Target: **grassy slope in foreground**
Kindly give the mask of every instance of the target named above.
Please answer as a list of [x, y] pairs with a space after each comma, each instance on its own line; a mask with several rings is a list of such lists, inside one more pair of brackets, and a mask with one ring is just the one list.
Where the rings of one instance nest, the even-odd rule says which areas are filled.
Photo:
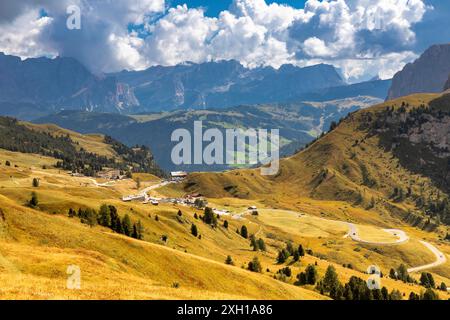
[[[344, 239], [345, 229], [313, 217], [291, 219], [289, 214], [285, 217], [278, 211], [261, 211], [261, 217], [246, 216], [243, 220], [228, 219], [229, 229], [223, 228], [221, 218], [218, 228], [213, 229], [193, 216], [202, 212], [181, 205], [163, 204], [156, 206], [145, 205], [138, 202], [124, 203], [120, 200], [121, 194], [136, 193], [136, 184], [131, 180], [118, 181], [109, 188], [95, 186], [88, 178], [74, 177], [51, 167], [55, 159], [34, 155], [0, 151], [0, 204], [5, 218], [0, 223], [0, 262], [2, 287], [0, 295], [4, 299], [20, 298], [123, 298], [176, 298], [205, 299], [209, 298], [308, 299], [325, 298], [312, 291], [313, 286], [297, 287], [292, 285], [297, 274], [305, 269], [308, 264], [316, 264], [321, 278], [330, 263], [338, 270], [340, 281], [345, 282], [353, 275], [364, 279], [368, 256], [386, 272], [400, 263], [416, 266], [432, 261], [432, 256], [412, 246], [387, 248], [376, 252], [365, 246], [361, 247], [348, 238]], [[90, 207], [97, 210], [101, 203], [115, 204], [121, 216], [128, 213], [133, 221], [140, 219], [145, 227], [144, 238], [146, 243], [114, 234], [109, 230], [98, 226], [91, 228], [80, 223], [79, 219], [66, 217], [68, 208]], [[288, 240], [312, 249], [316, 255], [307, 255], [299, 262], [280, 265], [276, 263], [277, 252]], [[82, 272], [82, 291], [65, 290], [66, 269], [69, 264], [80, 265]], [[249, 246], [249, 242], [234, 231], [244, 224], [248, 227], [249, 233], [264, 238], [268, 252], [253, 252]], [[235, 212], [242, 212], [250, 202], [237, 199], [211, 199], [211, 205], [221, 207], [227, 204]], [[421, 287], [408, 285], [386, 278], [383, 283], [389, 290], [398, 289], [407, 296], [411, 290], [420, 293]], [[317, 210], [327, 212], [337, 206], [321, 207], [322, 202], [299, 198], [306, 212], [314, 215]], [[262, 274], [251, 273], [243, 269], [254, 256], [258, 256], [264, 269]], [[293, 276], [287, 283], [273, 279], [279, 269], [287, 265], [292, 268]], [[38, 192], [39, 211], [24, 206], [32, 191]], [[190, 234], [191, 223], [196, 223], [202, 238], [198, 239]], [[155, 183], [155, 178], [141, 176], [142, 188]], [[351, 215], [375, 216], [362, 210], [349, 208]], [[226, 255], [231, 255], [235, 263], [234, 267], [224, 265]], [[33, 176], [41, 179], [39, 188], [31, 188]], [[372, 230], [361, 230], [362, 236], [381, 234]], [[352, 263], [354, 269], [343, 268], [342, 263]], [[439, 273], [445, 277], [449, 269], [444, 267]], [[167, 244], [161, 241], [161, 235], [168, 235]], [[5, 160], [12, 161], [10, 167], [4, 165]], [[180, 208], [182, 217], [176, 214]], [[291, 228], [284, 228], [287, 223]]]
[[[120, 201], [121, 191], [133, 192], [133, 181], [118, 182], [118, 189], [96, 187], [86, 178], [73, 178], [66, 173], [50, 168], [57, 160], [37, 155], [16, 153], [0, 150], [0, 206], [2, 214], [0, 220], [0, 299], [75, 299], [79, 298], [96, 299], [297, 299], [315, 299], [324, 298], [315, 292], [283, 283], [272, 278], [268, 275], [252, 273], [241, 268], [241, 264], [252, 259], [255, 254], [248, 249], [248, 242], [235, 234], [234, 229], [229, 231], [211, 229], [196, 222], [202, 235], [201, 241], [190, 235], [190, 225], [194, 220], [191, 210], [183, 209], [183, 223], [177, 222], [177, 210], [170, 205], [155, 207], [138, 203], [124, 204]], [[137, 240], [111, 233], [108, 229], [97, 226], [92, 228], [66, 216], [67, 208], [90, 207], [96, 209], [102, 202], [117, 205], [120, 214], [128, 213], [133, 220], [141, 219], [145, 227], [145, 239], [154, 243]], [[80, 266], [82, 274], [82, 291], [66, 290], [67, 266], [73, 264]], [[33, 190], [40, 198], [39, 211], [24, 206]], [[223, 261], [228, 253], [236, 260], [236, 266], [226, 266]], [[31, 188], [32, 177], [40, 178], [40, 188]], [[163, 244], [158, 238], [163, 234], [169, 235], [169, 243]], [[11, 162], [13, 166], [4, 166], [6, 160]], [[159, 214], [159, 222], [155, 221], [154, 216]], [[45, 164], [48, 169], [40, 169]], [[231, 222], [229, 227], [236, 228]]]

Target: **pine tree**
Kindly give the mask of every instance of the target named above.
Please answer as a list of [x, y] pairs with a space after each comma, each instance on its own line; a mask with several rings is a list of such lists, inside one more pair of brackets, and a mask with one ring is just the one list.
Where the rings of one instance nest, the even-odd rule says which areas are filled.
[[409, 300], [420, 300], [420, 296], [417, 294], [413, 292], [411, 292], [409, 296]]
[[216, 227], [217, 225], [217, 218], [213, 211], [210, 207], [206, 207], [204, 211], [203, 221], [207, 224], [212, 225], [210, 226]]
[[290, 256], [294, 254], [294, 250], [293, 246], [291, 242], [287, 242], [286, 245], [286, 249]]
[[434, 288], [435, 286], [435, 282], [433, 277], [430, 273], [424, 272], [421, 274], [420, 281], [421, 285], [427, 288]]
[[137, 235], [137, 239], [142, 240], [143, 238], [144, 227], [143, 226], [141, 222], [141, 220], [138, 220], [137, 224], [136, 222]]
[[387, 300], [389, 299], [389, 295], [388, 291], [386, 287], [383, 287], [381, 290], [381, 292], [383, 300]]
[[349, 301], [353, 300], [353, 294], [351, 289], [348, 283], [346, 285], [345, 283], [344, 290], [344, 299]]
[[329, 265], [327, 269], [324, 277], [322, 281], [324, 290], [326, 292], [331, 292], [332, 289], [339, 284], [338, 277], [336, 270], [333, 265]]
[[260, 262], [258, 258], [259, 257], [254, 257], [252, 261], [248, 263], [248, 270], [252, 271], [253, 272], [258, 272], [258, 273], [262, 271], [262, 267]]
[[34, 192], [32, 192], [31, 198], [29, 202], [30, 207], [34, 208], [38, 206], [39, 202], [37, 194]]
[[107, 227], [111, 227], [111, 216], [110, 207], [105, 204], [104, 204], [100, 207], [99, 214], [99, 224], [102, 226]]
[[266, 251], [266, 246], [264, 240], [261, 238], [259, 238], [257, 242], [259, 250], [264, 251]]
[[253, 249], [253, 251], [258, 251], [259, 247], [258, 248], [258, 244], [254, 235], [252, 234], [250, 237], [250, 247], [254, 248]]
[[298, 250], [299, 256], [301, 257], [305, 256], [305, 251], [302, 245], [300, 243]]
[[85, 210], [85, 220], [86, 224], [87, 224], [91, 227], [95, 226], [97, 224], [98, 218], [96, 211], [93, 210], [89, 208]]
[[137, 239], [138, 239], [138, 233], [136, 224], [134, 222], [133, 226], [133, 230], [131, 236], [132, 238]]
[[300, 285], [304, 285], [307, 284], [307, 280], [305, 272], [302, 272], [297, 275], [298, 283], [296, 284]]
[[243, 238], [247, 239], [248, 237], [248, 231], [246, 226], [244, 224], [241, 228], [240, 234]]
[[231, 256], [229, 255], [228, 255], [225, 261], [226, 264], [229, 265], [234, 265], [234, 263]]
[[314, 265], [308, 265], [308, 266], [305, 271], [306, 276], [306, 280], [307, 284], [314, 285], [317, 281], [317, 276], [318, 278], [317, 271]]
[[331, 288], [330, 293], [330, 297], [334, 300], [343, 300], [344, 298], [344, 287], [338, 282]]
[[403, 264], [402, 264], [398, 267], [397, 271], [397, 275], [398, 279], [402, 280], [403, 282], [407, 282], [408, 278], [408, 276], [407, 267]]
[[38, 178], [33, 178], [32, 185], [34, 188], [38, 188], [40, 184], [40, 182]]
[[396, 272], [392, 267], [390, 270], [389, 277], [393, 279], [397, 280], [397, 276]]
[[435, 292], [430, 288], [428, 288], [423, 294], [421, 298], [421, 300], [439, 300], [439, 297], [436, 292]]
[[389, 296], [389, 300], [402, 300], [403, 298], [401, 292], [398, 290], [394, 289], [390, 294]]
[[123, 227], [122, 222], [120, 219], [120, 217], [117, 221], [116, 228], [116, 232], [120, 234], [125, 234], [124, 231]]
[[197, 227], [195, 224], [192, 224], [191, 227], [191, 234], [196, 237], [198, 236], [198, 232]]
[[122, 223], [123, 233], [128, 236], [131, 236], [132, 231], [132, 227], [130, 218], [128, 214], [125, 214], [124, 218], [122, 219]]
[[71, 218], [75, 217], [76, 215], [76, 213], [74, 209], [70, 208], [68, 212], [68, 216]]
[[280, 264], [285, 263], [289, 256], [289, 254], [286, 250], [286, 249], [283, 248], [283, 249], [279, 251], [277, 258], [277, 262]]
[[136, 189], [140, 189], [141, 185], [141, 181], [139, 177], [137, 177], [136, 180]]

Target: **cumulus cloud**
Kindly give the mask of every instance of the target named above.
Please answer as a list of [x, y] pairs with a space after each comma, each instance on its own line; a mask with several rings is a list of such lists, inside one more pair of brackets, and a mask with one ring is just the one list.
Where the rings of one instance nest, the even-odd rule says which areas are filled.
[[19, 15], [9, 22], [0, 25], [1, 30], [0, 35], [0, 52], [4, 52], [13, 55], [19, 56], [25, 58], [40, 56], [54, 55], [56, 53], [43, 46], [39, 41], [39, 39], [46, 27], [47, 27], [52, 23], [52, 19], [48, 17], [40, 17], [37, 12], [30, 11]]
[[[0, 27], [2, 32], [0, 36], [0, 51], [10, 54], [18, 55], [24, 58], [32, 56], [49, 55], [55, 55], [75, 57], [89, 68], [95, 72], [101, 72], [116, 71], [125, 68], [134, 69], [145, 68], [147, 64], [140, 50], [143, 46], [143, 41], [127, 29], [129, 25], [144, 23], [154, 15], [165, 11], [165, 0], [55, 0], [19, 1], [5, 0], [0, 3]], [[81, 11], [81, 30], [70, 30], [66, 27], [67, 15], [66, 9], [70, 5], [78, 5]]]
[[[82, 8], [82, 30], [74, 31], [65, 29], [65, 7], [70, 0], [55, 0], [21, 1], [3, 0], [0, 5], [0, 23], [3, 33], [0, 37], [0, 51], [27, 56], [52, 52], [62, 55], [75, 57], [95, 71], [116, 71], [122, 69], [141, 69], [154, 65], [173, 65], [187, 61], [200, 62], [225, 59], [234, 59], [249, 67], [255, 67], [260, 65], [278, 67], [286, 63], [304, 66], [320, 62], [332, 64], [340, 68], [348, 79], [357, 80], [378, 74], [384, 78], [390, 77], [407, 62], [416, 57], [413, 48], [416, 41], [414, 25], [421, 21], [429, 8], [422, 0], [308, 0], [302, 10], [276, 3], [267, 4], [264, 0], [234, 0], [229, 9], [222, 12], [216, 17], [205, 16], [203, 9], [182, 5], [167, 10], [165, 0], [82, 0], [74, 1]], [[40, 9], [44, 9], [50, 17], [36, 16]], [[17, 22], [21, 19], [29, 19], [27, 28]], [[139, 28], [146, 32], [136, 32]]]

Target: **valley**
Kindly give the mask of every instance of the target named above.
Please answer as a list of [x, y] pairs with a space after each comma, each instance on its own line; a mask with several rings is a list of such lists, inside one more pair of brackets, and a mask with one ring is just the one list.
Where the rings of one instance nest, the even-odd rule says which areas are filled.
[[[326, 299], [311, 286], [294, 286], [295, 276], [310, 264], [316, 265], [318, 274], [322, 276], [329, 265], [335, 266], [341, 282], [348, 281], [352, 276], [367, 279], [366, 269], [371, 264], [379, 265], [384, 275], [401, 264], [411, 268], [433, 263], [436, 257], [430, 250], [417, 242], [425, 239], [445, 255], [450, 254], [450, 246], [431, 233], [419, 230], [396, 220], [389, 222], [379, 219], [376, 214], [345, 203], [299, 198], [299, 210], [277, 209], [262, 199], [216, 198], [208, 196], [209, 207], [230, 211], [230, 215], [221, 216], [215, 228], [198, 219], [204, 211], [177, 203], [161, 203], [157, 206], [135, 202], [122, 202], [121, 196], [140, 192], [136, 188], [136, 178], [140, 178], [142, 190], [155, 197], [172, 197], [176, 194], [183, 195], [182, 184], [160, 185], [160, 178], [145, 174], [135, 174], [132, 178], [105, 185], [103, 180], [72, 176], [67, 172], [53, 167], [57, 160], [49, 157], [0, 150], [0, 206], [2, 210], [0, 260], [2, 287], [0, 294], [1, 298], [68, 299], [261, 299]], [[67, 216], [68, 209], [91, 208], [96, 210], [104, 203], [115, 206], [121, 215], [128, 214], [133, 221], [140, 220], [144, 227], [143, 240], [137, 240], [115, 233], [101, 225], [89, 226]], [[280, 279], [277, 271], [286, 265], [277, 262], [277, 252], [288, 243], [301, 244], [310, 251], [297, 262], [289, 260], [287, 264], [292, 271], [293, 277]], [[388, 290], [399, 290], [407, 296], [411, 292], [421, 293], [425, 289], [417, 284], [408, 284], [384, 276], [381, 280]], [[82, 290], [70, 290], [65, 287], [67, 266], [74, 264], [81, 268]], [[235, 231], [245, 225], [249, 234], [265, 240], [266, 251], [252, 251], [249, 241]], [[431, 266], [429, 270], [438, 283], [449, 283], [450, 267], [446, 264]], [[400, 228], [409, 236], [408, 242], [396, 245], [385, 245], [396, 241], [396, 237], [382, 230], [386, 228]], [[362, 240], [381, 241], [382, 245], [362, 243], [347, 236], [350, 230], [347, 221], [354, 223]], [[262, 273], [248, 272], [247, 265], [257, 255], [263, 267]], [[35, 209], [25, 205], [33, 191], [38, 195], [39, 203]], [[202, 239], [192, 236], [190, 229], [194, 223]], [[257, 206], [258, 216], [252, 215], [247, 206]], [[227, 256], [232, 256], [234, 266], [224, 264]], [[39, 179], [39, 187], [32, 187], [33, 178]], [[439, 291], [440, 298], [446, 298], [446, 292]], [[418, 281], [419, 274], [411, 273]], [[225, 219], [228, 223], [227, 229], [223, 225]], [[281, 202], [276, 207], [288, 205]]]
[[280, 156], [290, 156], [324, 132], [328, 130], [331, 124], [337, 122], [347, 114], [382, 102], [379, 98], [368, 96], [358, 96], [350, 98], [318, 102], [299, 102], [256, 105], [245, 105], [220, 109], [194, 110], [181, 110], [148, 114], [122, 115], [81, 111], [64, 111], [32, 121], [41, 124], [52, 123], [84, 134], [99, 133], [109, 135], [130, 146], [139, 145], [149, 146], [155, 157], [156, 162], [165, 170], [208, 171], [221, 171], [231, 168], [226, 165], [176, 165], [172, 163], [171, 152], [177, 142], [171, 141], [172, 132], [177, 129], [185, 129], [192, 131], [194, 127], [194, 122], [201, 121], [204, 130], [211, 128], [219, 129], [222, 133], [231, 128], [254, 129], [265, 129], [270, 130], [276, 128], [280, 130]]

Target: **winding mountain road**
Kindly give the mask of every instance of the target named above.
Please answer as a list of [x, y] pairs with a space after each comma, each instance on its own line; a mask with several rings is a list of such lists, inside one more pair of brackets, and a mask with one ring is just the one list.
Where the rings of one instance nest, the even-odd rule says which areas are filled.
[[[383, 231], [388, 232], [399, 238], [393, 242], [379, 242], [367, 241], [360, 238], [358, 230], [355, 224], [351, 223], [347, 223], [349, 230], [348, 236], [353, 240], [359, 242], [367, 244], [376, 245], [399, 245], [405, 243], [409, 241], [409, 237], [404, 231], [395, 229], [383, 229]], [[447, 260], [445, 254], [438, 250], [436, 247], [429, 243], [424, 241], [419, 242], [429, 250], [436, 256], [436, 260], [432, 263], [420, 266], [407, 269], [408, 273], [413, 273], [432, 268], [444, 264]]]
[[406, 233], [401, 230], [393, 229], [384, 229], [382, 230], [393, 235], [397, 237], [398, 238], [396, 241], [392, 242], [381, 242], [369, 241], [362, 239], [359, 235], [358, 229], [357, 228], [355, 224], [351, 223], [347, 223], [349, 230], [348, 236], [354, 240], [355, 241], [367, 244], [380, 245], [397, 245], [405, 243], [409, 241], [409, 237], [406, 234]]
[[[407, 242], [411, 239], [404, 231], [396, 229], [384, 229], [382, 230], [393, 235], [397, 237], [397, 240], [390, 242], [382, 242], [368, 241], [361, 238], [357, 227], [355, 224], [346, 222], [341, 222], [347, 225], [349, 229], [348, 233], [343, 238], [350, 237], [354, 241], [366, 244], [375, 245], [400, 245]], [[446, 263], [447, 259], [445, 254], [438, 249], [433, 245], [425, 241], [419, 241], [423, 245], [435, 255], [436, 260], [432, 263], [407, 269], [408, 273], [413, 273], [436, 267]], [[297, 216], [300, 213], [288, 210], [283, 210], [269, 209], [275, 211], [289, 212]], [[339, 221], [322, 218], [318, 218], [327, 221], [339, 222]], [[239, 216], [242, 217], [246, 213], [244, 212]]]
[[435, 247], [429, 243], [424, 241], [420, 241], [421, 245], [422, 244], [430, 250], [436, 257], [436, 261], [432, 263], [425, 265], [417, 267], [414, 267], [406, 270], [410, 273], [418, 272], [427, 269], [433, 268], [443, 264], [446, 263], [446, 258], [445, 254], [440, 251]]

